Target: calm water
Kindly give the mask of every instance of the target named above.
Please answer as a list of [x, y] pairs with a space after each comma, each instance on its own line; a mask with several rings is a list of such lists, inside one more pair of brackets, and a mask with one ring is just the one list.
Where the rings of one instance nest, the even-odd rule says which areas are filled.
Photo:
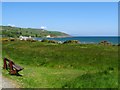
[[[78, 40], [82, 43], [98, 43], [104, 40], [105, 40], [112, 43], [113, 44], [118, 44], [120, 41], [119, 41], [117, 36], [115, 37], [73, 37], [59, 38], [47, 38], [45, 39], [51, 40], [55, 40], [63, 42], [67, 40]], [[36, 38], [36, 40], [41, 40], [44, 38]], [[120, 38], [120, 37], [119, 36], [119, 38]]]

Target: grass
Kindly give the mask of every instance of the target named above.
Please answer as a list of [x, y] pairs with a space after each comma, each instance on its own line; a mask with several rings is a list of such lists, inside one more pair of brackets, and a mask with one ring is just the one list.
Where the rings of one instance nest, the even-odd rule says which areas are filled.
[[[21, 70], [21, 75], [22, 73], [23, 77], [15, 77], [8, 75], [7, 71], [5, 75], [11, 77], [9, 78], [16, 79], [21, 85], [22, 83], [22, 87], [33, 88], [41, 88], [45, 87], [48, 88], [52, 88], [50, 87], [55, 88], [53, 87], [58, 88], [64, 86], [64, 82], [65, 83], [68, 81], [73, 79], [81, 74], [79, 71], [80, 70], [74, 70], [62, 69], [58, 69], [60, 70], [56, 69], [43, 67], [36, 67], [32, 68], [30, 67], [26, 67], [22, 72]], [[81, 71], [82, 73], [84, 72], [82, 71]]]
[[38, 42], [18, 41], [6, 41], [8, 42], [3, 42], [3, 51], [2, 53], [3, 57], [6, 57], [12, 60], [17, 64], [25, 68], [24, 70], [19, 73], [23, 75], [22, 77], [14, 76], [9, 75], [7, 71], [3, 71], [3, 75], [15, 80], [19, 83], [21, 87], [30, 88], [81, 88], [114, 88], [118, 87], [118, 46], [108, 46], [93, 44], [84, 45], [82, 44], [57, 44]]

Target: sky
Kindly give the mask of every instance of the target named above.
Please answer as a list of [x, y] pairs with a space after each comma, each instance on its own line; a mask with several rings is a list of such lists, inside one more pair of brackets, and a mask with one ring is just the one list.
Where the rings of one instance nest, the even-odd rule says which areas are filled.
[[2, 25], [9, 25], [18, 27], [35, 28], [41, 28], [46, 29], [52, 31], [59, 31], [64, 32], [73, 36], [114, 36], [118, 35], [118, 3], [116, 2], [2, 2]]

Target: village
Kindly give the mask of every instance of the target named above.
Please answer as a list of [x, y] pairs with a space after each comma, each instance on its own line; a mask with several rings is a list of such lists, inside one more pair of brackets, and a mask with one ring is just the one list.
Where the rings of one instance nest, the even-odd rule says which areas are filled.
[[[29, 36], [30, 37], [24, 36], [19, 36], [19, 39], [22, 40], [35, 40], [33, 37]], [[48, 36], [45, 36], [45, 38], [54, 38], [49, 35], [46, 35]]]

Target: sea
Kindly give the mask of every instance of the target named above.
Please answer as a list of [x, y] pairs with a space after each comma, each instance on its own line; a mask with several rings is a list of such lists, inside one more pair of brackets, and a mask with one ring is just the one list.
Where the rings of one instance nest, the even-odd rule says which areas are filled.
[[71, 37], [57, 38], [35, 38], [35, 40], [39, 40], [39, 41], [43, 39], [51, 40], [55, 40], [61, 42], [63, 42], [69, 40], [77, 40], [81, 42], [79, 43], [86, 44], [93, 44], [91, 43], [95, 44], [98, 43], [102, 41], [107, 41], [113, 44], [119, 44], [120, 42], [120, 37], [116, 36], [76, 36], [78, 37], [74, 36], [76, 37]]

